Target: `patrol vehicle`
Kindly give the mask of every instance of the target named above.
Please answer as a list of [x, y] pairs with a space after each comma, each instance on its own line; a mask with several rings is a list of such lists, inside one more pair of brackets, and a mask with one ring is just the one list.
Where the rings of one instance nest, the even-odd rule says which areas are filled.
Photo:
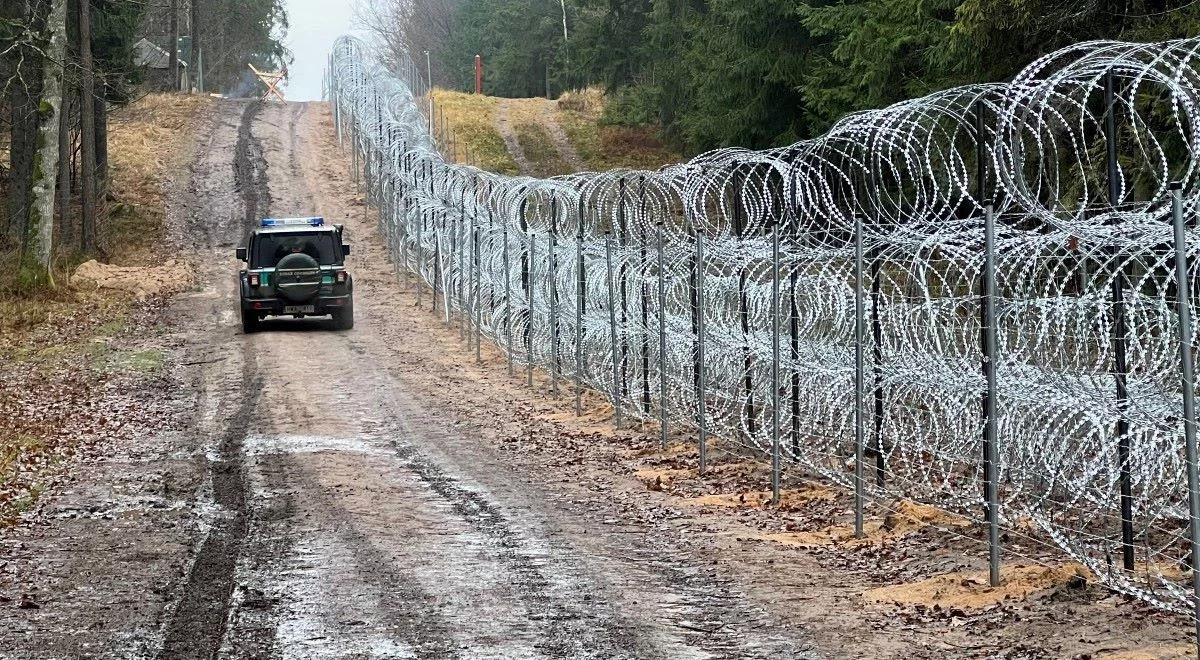
[[269, 316], [290, 316], [296, 318], [331, 315], [335, 329], [350, 330], [354, 323], [353, 300], [353, 279], [345, 266], [345, 257], [350, 254], [350, 246], [343, 242], [343, 228], [339, 225], [326, 225], [322, 217], [302, 218], [270, 218], [261, 220], [260, 226], [250, 232], [246, 247], [237, 248], [235, 256], [246, 264], [239, 274], [241, 316], [243, 331], [248, 334], [257, 331], [262, 320]]

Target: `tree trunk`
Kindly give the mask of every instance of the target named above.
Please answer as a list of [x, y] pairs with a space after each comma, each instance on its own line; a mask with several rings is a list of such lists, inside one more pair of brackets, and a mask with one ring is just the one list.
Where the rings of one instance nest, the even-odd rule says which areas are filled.
[[56, 178], [58, 174], [59, 134], [61, 123], [62, 87], [66, 46], [66, 0], [52, 0], [46, 24], [47, 39], [42, 64], [43, 89], [37, 112], [39, 126], [33, 172], [31, 215], [26, 236], [27, 245], [25, 267], [33, 272], [36, 278], [53, 285], [51, 266]]
[[193, 85], [199, 93], [203, 94], [205, 89], [201, 89], [203, 60], [201, 55], [200, 6], [202, 0], [191, 0], [190, 7], [191, 53], [189, 64]]
[[171, 0], [170, 5], [170, 16], [169, 20], [170, 32], [170, 41], [168, 46], [169, 56], [169, 73], [172, 87], [167, 91], [176, 92], [180, 90], [180, 78], [178, 52], [179, 34], [178, 15], [179, 13], [178, 0]]
[[92, 111], [94, 116], [95, 147], [95, 190], [97, 199], [102, 201], [106, 198], [109, 170], [108, 172], [109, 162], [107, 138], [108, 134], [106, 85], [102, 81], [94, 95]]
[[81, 217], [81, 248], [84, 253], [90, 254], [95, 251], [96, 240], [95, 174], [96, 162], [95, 151], [96, 137], [94, 112], [87, 111], [95, 96], [91, 36], [90, 0], [81, 0], [79, 19], [80, 101], [80, 117], [81, 123], [80, 148]]
[[71, 112], [70, 92], [64, 87], [62, 106], [60, 116], [61, 120], [59, 138], [59, 179], [58, 183], [59, 201], [59, 232], [60, 240], [63, 245], [74, 245], [74, 224], [72, 220], [70, 210], [71, 190], [72, 186], [71, 157], [72, 148], [70, 118]]
[[[0, 244], [25, 245], [23, 240], [28, 225], [31, 182], [37, 130], [36, 100], [40, 95], [40, 82], [38, 78], [36, 52], [19, 45], [9, 58], [13, 65], [6, 80], [11, 80], [9, 105], [10, 113], [10, 163], [8, 197], [8, 209], [0, 237]], [[8, 4], [0, 3], [4, 18], [21, 23], [35, 24], [37, 17], [27, 1], [18, 8]]]

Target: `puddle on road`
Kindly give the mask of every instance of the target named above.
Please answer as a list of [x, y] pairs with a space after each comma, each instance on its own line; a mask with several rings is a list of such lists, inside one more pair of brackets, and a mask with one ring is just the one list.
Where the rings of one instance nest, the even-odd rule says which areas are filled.
[[303, 454], [329, 452], [350, 453], [369, 455], [390, 455], [394, 453], [394, 449], [380, 439], [368, 436], [342, 437], [295, 435], [281, 436], [248, 436], [242, 445], [247, 456], [261, 456], [275, 454]]

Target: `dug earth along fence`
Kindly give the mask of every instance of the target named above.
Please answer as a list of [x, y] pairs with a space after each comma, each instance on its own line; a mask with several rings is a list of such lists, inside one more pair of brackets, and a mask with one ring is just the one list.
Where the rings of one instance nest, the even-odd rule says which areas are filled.
[[472, 341], [492, 340], [508, 354], [510, 369], [548, 371], [556, 392], [592, 388], [611, 396], [617, 420], [658, 420], [663, 431], [695, 432], [704, 469], [706, 436], [719, 436], [771, 457], [776, 496], [781, 465], [793, 463], [855, 491], [860, 530], [864, 500], [915, 499], [989, 528], [994, 581], [1003, 579], [1001, 534], [1058, 546], [1105, 585], [1169, 610], [1192, 613], [1196, 485], [1182, 358], [1198, 340], [1193, 327], [1179, 321], [1199, 297], [1196, 215], [1199, 196], [1200, 40], [1147, 44], [1089, 42], [1038, 59], [1010, 83], [960, 87], [843, 119], [825, 136], [771, 151], [720, 150], [656, 171], [608, 171], [542, 179], [503, 176], [445, 161], [431, 139], [422, 66], [412, 62], [392, 72], [375, 65], [361, 42], [343, 37], [330, 57], [327, 84], [339, 137], [347, 144], [400, 274], [433, 292], [433, 304]]

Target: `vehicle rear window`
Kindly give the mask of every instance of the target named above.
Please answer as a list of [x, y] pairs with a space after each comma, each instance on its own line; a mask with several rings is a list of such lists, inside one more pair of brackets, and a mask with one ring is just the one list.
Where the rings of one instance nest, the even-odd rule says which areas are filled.
[[307, 254], [315, 259], [320, 265], [341, 265], [342, 256], [331, 232], [311, 232], [309, 233], [297, 233], [275, 234], [269, 233], [259, 234], [254, 241], [252, 260], [252, 268], [273, 268], [286, 255], [299, 252]]

